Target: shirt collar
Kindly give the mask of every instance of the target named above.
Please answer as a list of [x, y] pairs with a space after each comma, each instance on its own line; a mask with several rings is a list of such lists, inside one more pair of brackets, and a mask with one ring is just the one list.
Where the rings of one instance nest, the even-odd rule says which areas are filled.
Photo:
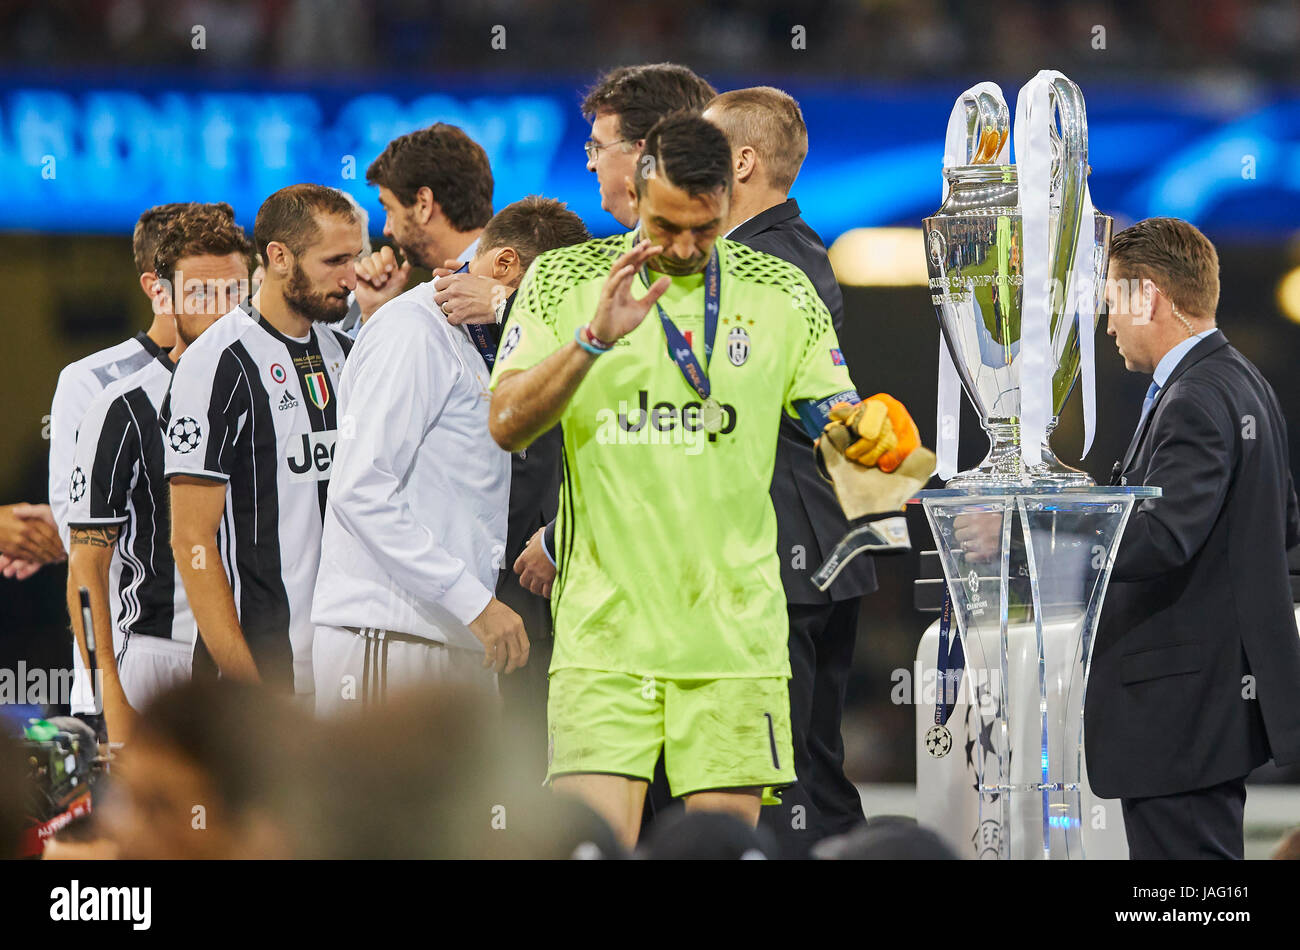
[[461, 253], [457, 259], [458, 262], [463, 264], [472, 261], [476, 253], [480, 243], [481, 238], [475, 238], [475, 240]]
[[1179, 343], [1165, 354], [1159, 362], [1153, 374], [1153, 380], [1157, 386], [1163, 388], [1169, 377], [1187, 353], [1200, 341], [1217, 331], [1218, 327], [1212, 327]]

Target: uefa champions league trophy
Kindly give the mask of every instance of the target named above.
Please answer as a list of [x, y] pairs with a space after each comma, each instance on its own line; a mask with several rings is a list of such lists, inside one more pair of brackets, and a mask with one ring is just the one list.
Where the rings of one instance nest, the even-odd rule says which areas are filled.
[[[1159, 494], [1158, 488], [1096, 487], [1089, 475], [1058, 462], [1047, 440], [1080, 375], [1084, 380], [1085, 455], [1093, 430], [1092, 344], [1102, 301], [1112, 219], [1093, 210], [1088, 190], [1088, 139], [1083, 97], [1075, 84], [1058, 72], [1042, 71], [1019, 92], [1015, 129], [1016, 164], [1007, 163], [1011, 126], [1008, 108], [997, 85], [982, 82], [959, 97], [948, 126], [942, 207], [924, 222], [931, 291], [941, 331], [938, 457], [947, 488], [917, 492], [936, 540], [949, 594], [939, 632], [938, 688], [933, 726], [924, 734], [925, 753], [941, 759], [961, 743], [946, 725], [952, 701], [960, 691], [996, 712], [989, 741], [995, 753], [976, 781], [980, 829], [997, 822], [996, 857], [1083, 857], [1087, 823], [1120, 824], [1119, 803], [1084, 812], [1083, 697], [1093, 638], [1117, 544], [1135, 500]], [[975, 407], [992, 442], [988, 455], [976, 468], [956, 474], [957, 380]]]

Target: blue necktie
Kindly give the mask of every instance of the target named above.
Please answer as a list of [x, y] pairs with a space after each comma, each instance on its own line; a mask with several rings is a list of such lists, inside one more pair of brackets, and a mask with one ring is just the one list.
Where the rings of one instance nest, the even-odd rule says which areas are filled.
[[1139, 423], [1139, 428], [1141, 427], [1160, 389], [1160, 385], [1153, 380], [1149, 387], [1143, 403]]

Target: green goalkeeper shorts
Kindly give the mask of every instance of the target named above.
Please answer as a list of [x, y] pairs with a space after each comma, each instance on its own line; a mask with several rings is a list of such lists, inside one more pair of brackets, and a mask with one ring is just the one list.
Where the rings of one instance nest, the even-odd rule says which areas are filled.
[[651, 781], [662, 748], [671, 793], [676, 797], [701, 791], [761, 786], [782, 788], [795, 782], [787, 679], [783, 677], [665, 680], [624, 673], [565, 668], [550, 675], [548, 705], [549, 744], [547, 781], [569, 773], [604, 773]]

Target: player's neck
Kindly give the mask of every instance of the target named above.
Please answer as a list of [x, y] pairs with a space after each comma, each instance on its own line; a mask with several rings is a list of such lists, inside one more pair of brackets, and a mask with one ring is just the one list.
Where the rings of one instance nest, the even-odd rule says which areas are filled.
[[289, 306], [277, 287], [268, 287], [270, 280], [265, 280], [252, 299], [253, 306], [277, 331], [286, 336], [296, 339], [300, 339], [310, 334], [311, 320], [299, 314]]
[[784, 203], [788, 198], [787, 194], [779, 190], [764, 186], [741, 186], [734, 190], [726, 228], [728, 232], [761, 213]]
[[437, 266], [441, 266], [441, 261], [446, 260], [459, 259], [466, 251], [481, 235], [483, 228], [478, 228], [467, 231], [457, 231], [449, 230], [439, 243], [442, 245], [440, 253], [441, 257]]
[[178, 361], [180, 357], [187, 348], [185, 341], [177, 334], [175, 339], [175, 343], [168, 352], [169, 358], [174, 365]]
[[150, 326], [146, 334], [154, 344], [163, 349], [171, 348], [179, 342], [175, 332], [175, 320], [170, 314], [160, 313], [155, 313]]

